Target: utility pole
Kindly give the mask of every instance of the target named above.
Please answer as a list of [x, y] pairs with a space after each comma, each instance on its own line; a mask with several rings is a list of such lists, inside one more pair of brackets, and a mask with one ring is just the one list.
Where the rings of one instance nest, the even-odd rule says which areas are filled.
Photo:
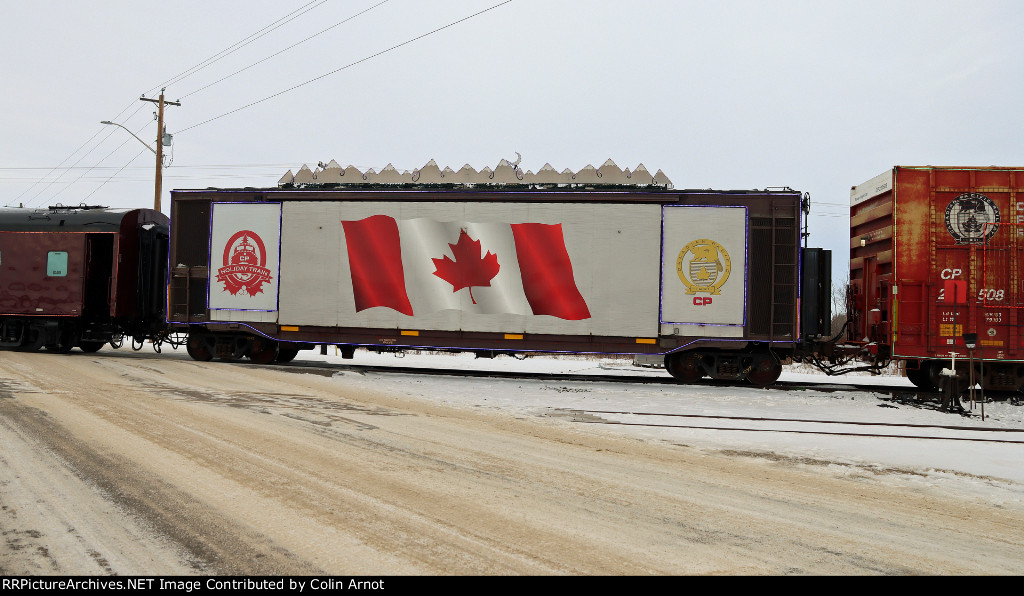
[[155, 189], [154, 210], [161, 211], [162, 178], [163, 138], [165, 134], [163, 118], [164, 114], [164, 106], [168, 105], [181, 106], [180, 102], [165, 101], [164, 94], [165, 88], [162, 87], [159, 99], [152, 99], [140, 96], [140, 100], [158, 104], [158, 127], [156, 143], [156, 162]]

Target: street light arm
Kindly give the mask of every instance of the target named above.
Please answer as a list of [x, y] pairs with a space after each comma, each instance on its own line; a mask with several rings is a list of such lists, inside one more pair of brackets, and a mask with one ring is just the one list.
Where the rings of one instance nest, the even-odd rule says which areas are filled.
[[135, 138], [141, 142], [144, 146], [156, 155], [157, 151], [151, 147], [144, 141], [136, 135], [130, 130], [122, 125], [114, 122], [108, 121], [101, 121], [101, 124], [108, 125], [112, 125], [117, 126], [125, 130]]

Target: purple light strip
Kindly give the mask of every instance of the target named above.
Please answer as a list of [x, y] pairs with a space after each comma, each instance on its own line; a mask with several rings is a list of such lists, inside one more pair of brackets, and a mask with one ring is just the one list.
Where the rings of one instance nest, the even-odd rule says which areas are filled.
[[[340, 342], [323, 342], [299, 340], [289, 340], [281, 339], [265, 333], [244, 322], [222, 321], [204, 323], [208, 326], [217, 325], [232, 325], [245, 327], [251, 330], [254, 334], [283, 343], [323, 345], [348, 345], [358, 347], [382, 347], [412, 350], [445, 350], [470, 352], [483, 351], [493, 351], [538, 354], [584, 354], [607, 355], [663, 355], [684, 350], [689, 347], [704, 342], [711, 342], [750, 343], [750, 339], [698, 338], [673, 349], [661, 352], [613, 352], [591, 351], [557, 350], [539, 350], [502, 348], [490, 348], [455, 346], [392, 344]], [[769, 342], [761, 341], [757, 343], [786, 344], [794, 344], [793, 340], [776, 340]]]

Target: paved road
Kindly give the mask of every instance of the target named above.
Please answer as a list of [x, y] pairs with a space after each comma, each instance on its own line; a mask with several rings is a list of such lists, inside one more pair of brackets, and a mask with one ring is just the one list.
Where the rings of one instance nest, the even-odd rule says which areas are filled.
[[181, 355], [104, 351], [94, 354], [0, 353], [0, 527], [6, 545], [0, 551], [0, 574], [361, 574], [1019, 574], [1024, 560], [1024, 506], [985, 504], [904, 482], [884, 482], [872, 475], [768, 461], [624, 437], [601, 425], [575, 425], [558, 418], [519, 418], [491, 410], [459, 409], [350, 386], [345, 377], [295, 373], [296, 368], [194, 362]]

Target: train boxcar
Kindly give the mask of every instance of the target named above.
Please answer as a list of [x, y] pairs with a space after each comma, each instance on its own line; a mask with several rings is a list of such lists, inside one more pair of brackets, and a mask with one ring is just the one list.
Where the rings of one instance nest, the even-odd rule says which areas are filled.
[[897, 166], [851, 190], [850, 340], [872, 343], [881, 354], [903, 362], [908, 378], [921, 388], [935, 388], [942, 368], [955, 369], [960, 376], [968, 376], [971, 365], [987, 389], [1016, 390], [1024, 386], [1024, 268], [1024, 168], [992, 167], [970, 168]]
[[[801, 309], [801, 286], [821, 288], [820, 263], [828, 255], [815, 248], [812, 270], [801, 275], [801, 225], [804, 196], [790, 189], [755, 191], [673, 190], [663, 175], [595, 169], [546, 181], [503, 162], [497, 170], [470, 175], [463, 171], [400, 173], [389, 168], [378, 174], [330, 166], [313, 174], [308, 169], [286, 177], [278, 188], [182, 190], [172, 191], [168, 321], [189, 333], [189, 354], [198, 359], [247, 357], [254, 362], [288, 361], [301, 349], [335, 344], [350, 358], [355, 348], [467, 350], [482, 355], [536, 352], [666, 354], [667, 370], [682, 381], [693, 381], [706, 376], [768, 384], [777, 379], [782, 363], [799, 352], [805, 338], [827, 332], [827, 290]], [[510, 180], [496, 185], [503, 169]]]
[[89, 352], [95, 351], [116, 337], [127, 335], [138, 339], [151, 338], [165, 328], [163, 289], [165, 283], [168, 230], [168, 218], [154, 210], [56, 206], [48, 209], [0, 209], [0, 347], [34, 351], [45, 346], [49, 351], [66, 352], [76, 347]]

